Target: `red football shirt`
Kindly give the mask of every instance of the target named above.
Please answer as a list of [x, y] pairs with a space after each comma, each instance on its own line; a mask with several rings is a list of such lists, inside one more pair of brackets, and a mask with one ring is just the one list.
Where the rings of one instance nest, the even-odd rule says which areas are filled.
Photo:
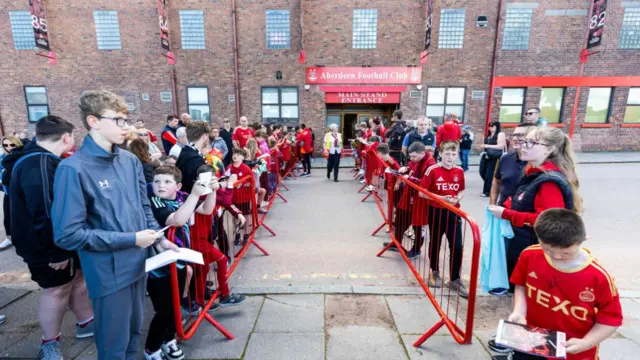
[[[253, 193], [251, 187], [250, 181], [246, 181], [248, 182], [243, 183], [241, 187], [234, 190], [233, 199], [233, 204], [240, 204], [249, 202]], [[248, 175], [253, 176], [252, 171], [248, 165], [243, 163], [237, 167], [232, 164], [227, 167], [227, 173], [229, 176], [235, 174], [238, 178], [240, 180]]]
[[248, 140], [254, 136], [254, 131], [250, 128], [242, 129], [239, 127], [234, 130], [234, 131], [232, 135], [232, 140], [237, 141], [239, 146], [242, 148], [246, 147], [246, 144]]
[[[545, 255], [540, 245], [534, 245], [524, 250], [520, 256], [513, 274], [510, 279], [512, 283], [524, 287], [526, 292], [527, 313], [526, 317], [528, 325], [538, 327], [565, 332], [568, 338], [583, 338], [596, 323], [611, 326], [621, 326], [623, 317], [618, 292], [613, 279], [609, 274], [595, 259], [591, 254], [586, 262], [581, 266], [568, 272], [556, 268], [549, 257]], [[578, 354], [567, 354], [567, 360], [585, 360], [597, 359], [597, 347]]]
[[[454, 166], [450, 169], [446, 168], [439, 163], [428, 168], [425, 174], [421, 179], [420, 186], [431, 193], [442, 196], [450, 195], [453, 196], [457, 196], [459, 192], [465, 190], [465, 181], [464, 172], [462, 168]], [[442, 207], [434, 201], [429, 204], [434, 207]], [[461, 203], [457, 203], [455, 206], [459, 208]]]

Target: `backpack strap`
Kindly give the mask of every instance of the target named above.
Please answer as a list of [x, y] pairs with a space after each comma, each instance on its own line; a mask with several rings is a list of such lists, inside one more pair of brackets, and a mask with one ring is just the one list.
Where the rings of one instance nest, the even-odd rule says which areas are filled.
[[26, 155], [20, 158], [15, 164], [12, 169], [11, 178], [12, 176], [12, 181], [14, 180], [13, 177], [20, 164], [25, 160], [31, 157], [39, 155], [43, 155], [59, 159], [59, 157], [51, 153], [47, 152], [35, 152]]

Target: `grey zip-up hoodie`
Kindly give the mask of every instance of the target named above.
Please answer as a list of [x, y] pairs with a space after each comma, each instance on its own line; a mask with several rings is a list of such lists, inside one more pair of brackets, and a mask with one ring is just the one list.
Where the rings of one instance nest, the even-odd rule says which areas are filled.
[[109, 153], [97, 145], [90, 136], [86, 136], [82, 148], [69, 158], [62, 161], [56, 171], [54, 183], [54, 199], [52, 209], [52, 216], [55, 244], [61, 248], [78, 252], [90, 297], [96, 299], [113, 293], [137, 281], [146, 275], [144, 267], [148, 251], [135, 245], [135, 233], [147, 229], [160, 230], [150, 207], [142, 164], [134, 155], [127, 151], [114, 147], [113, 153]]

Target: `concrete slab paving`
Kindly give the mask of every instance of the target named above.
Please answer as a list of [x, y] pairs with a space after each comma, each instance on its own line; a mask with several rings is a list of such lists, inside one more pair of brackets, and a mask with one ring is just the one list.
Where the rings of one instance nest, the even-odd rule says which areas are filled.
[[28, 293], [28, 290], [22, 289], [17, 289], [4, 287], [0, 287], [0, 309], [4, 308], [5, 306]]
[[[392, 314], [399, 333], [402, 334], [414, 334], [421, 335], [427, 331], [441, 319], [433, 306], [426, 296], [388, 296], [386, 299]], [[442, 327], [435, 334], [449, 334], [448, 328]]]
[[1, 310], [2, 313], [7, 315], [6, 323], [2, 324], [0, 330], [4, 332], [25, 332], [29, 333], [34, 332], [39, 332], [39, 325], [37, 313], [40, 295], [40, 291], [34, 291], [17, 301], [10, 304]]
[[347, 296], [339, 295], [326, 295], [325, 324], [326, 329], [330, 329], [334, 327], [344, 327], [352, 325], [363, 326], [373, 326], [395, 330], [393, 319], [386, 302], [384, 296], [366, 295], [351, 295]]
[[324, 325], [324, 295], [319, 295], [311, 294], [309, 295], [271, 295], [266, 297], [254, 331], [260, 333], [322, 333]]
[[323, 360], [325, 346], [323, 333], [255, 333], [251, 335], [243, 360]]
[[637, 359], [640, 352], [640, 345], [628, 339], [623, 339], [620, 338], [616, 339], [609, 339], [605, 341], [601, 344], [599, 352], [599, 356], [601, 359], [614, 360], [620, 360]]
[[636, 321], [640, 321], [640, 302], [635, 300], [636, 299], [621, 299], [621, 305], [623, 313], [625, 317], [626, 318], [630, 317], [636, 320]]
[[382, 327], [352, 326], [328, 328], [327, 351], [326, 360], [358, 360], [391, 359], [398, 360], [407, 358], [406, 352], [401, 344], [397, 332]]
[[419, 339], [419, 335], [403, 335], [402, 340], [411, 360], [416, 360], [420, 359], [429, 360], [448, 360], [453, 359], [476, 360], [486, 360], [490, 358], [489, 354], [479, 343], [475, 342], [469, 345], [459, 345], [451, 336], [441, 335], [435, 335], [430, 338], [418, 348], [413, 347], [414, 342]]
[[215, 320], [217, 321], [235, 336], [235, 340], [228, 340], [210, 324], [207, 322], [203, 322], [193, 337], [189, 340], [182, 343], [181, 346], [185, 354], [186, 359], [240, 359], [245, 348], [263, 303], [263, 297], [249, 297], [244, 303], [235, 307], [222, 308], [212, 313]]

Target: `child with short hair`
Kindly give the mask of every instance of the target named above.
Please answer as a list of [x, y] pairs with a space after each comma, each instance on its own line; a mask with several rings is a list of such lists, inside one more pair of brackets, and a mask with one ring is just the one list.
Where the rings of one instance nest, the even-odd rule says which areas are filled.
[[[242, 213], [247, 219], [244, 229], [244, 241], [246, 242], [249, 237], [249, 224], [254, 225], [253, 222], [251, 201], [251, 197], [254, 196], [254, 192], [249, 182], [244, 182], [241, 187], [234, 190], [232, 202]], [[226, 175], [230, 176], [235, 175], [239, 181], [248, 176], [253, 176], [253, 173], [250, 167], [244, 163], [247, 154], [246, 150], [238, 148], [233, 148], [232, 163], [227, 168]], [[235, 245], [239, 245], [237, 241]]]
[[[461, 297], [467, 298], [469, 293], [460, 279], [460, 271], [462, 263], [462, 252], [463, 248], [462, 235], [462, 221], [460, 216], [454, 212], [440, 205], [435, 201], [428, 201], [428, 223], [430, 231], [429, 255], [431, 272], [429, 278], [429, 287], [439, 288], [442, 284], [438, 265], [442, 236], [446, 235], [449, 247], [450, 272], [451, 276], [448, 286], [453, 290], [458, 292]], [[458, 158], [459, 145], [457, 141], [443, 141], [440, 145], [439, 152], [441, 162], [428, 168], [419, 185], [438, 198], [455, 207], [460, 208], [460, 202], [464, 196], [465, 182], [463, 169], [455, 165]], [[419, 253], [422, 243], [417, 243], [415, 248]]]
[[269, 158], [269, 171], [267, 174], [267, 199], [270, 199], [275, 193], [277, 189], [278, 183], [279, 172], [279, 168], [278, 164], [282, 161], [283, 155], [279, 150], [277, 146], [277, 140], [273, 138], [269, 140], [269, 143], [271, 154]]
[[[598, 359], [598, 345], [613, 334], [622, 323], [623, 318], [619, 295], [613, 278], [582, 245], [586, 238], [585, 226], [580, 216], [573, 211], [559, 208], [547, 209], [540, 214], [533, 227], [540, 244], [528, 247], [521, 254], [510, 280], [516, 285], [513, 312], [507, 319], [512, 322], [525, 323], [530, 326], [565, 332], [567, 336], [566, 346], [567, 360]], [[515, 353], [512, 359], [540, 359], [526, 354]]]

